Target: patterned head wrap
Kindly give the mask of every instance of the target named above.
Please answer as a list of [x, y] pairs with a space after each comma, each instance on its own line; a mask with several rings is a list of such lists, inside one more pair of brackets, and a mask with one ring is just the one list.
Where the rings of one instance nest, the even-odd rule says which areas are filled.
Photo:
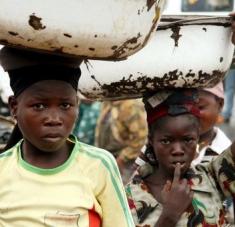
[[185, 114], [189, 113], [195, 115], [196, 117], [200, 117], [200, 112], [196, 105], [198, 102], [198, 91], [195, 89], [177, 89], [175, 90], [166, 90], [160, 91], [153, 95], [149, 97], [145, 97], [144, 99], [145, 107], [147, 114], [147, 121], [149, 125], [153, 124], [156, 120], [167, 115], [174, 116]]

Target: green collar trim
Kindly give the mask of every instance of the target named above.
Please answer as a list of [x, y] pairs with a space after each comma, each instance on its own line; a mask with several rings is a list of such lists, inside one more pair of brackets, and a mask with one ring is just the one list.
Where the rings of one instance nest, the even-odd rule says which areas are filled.
[[74, 135], [71, 135], [67, 140], [75, 144], [72, 151], [68, 159], [61, 165], [57, 167], [50, 169], [45, 169], [38, 167], [32, 165], [27, 162], [22, 158], [22, 154], [21, 147], [23, 140], [19, 143], [17, 149], [19, 160], [20, 165], [25, 169], [31, 172], [41, 175], [51, 175], [56, 174], [62, 171], [67, 168], [74, 159], [75, 154], [79, 151], [79, 145], [77, 139]]

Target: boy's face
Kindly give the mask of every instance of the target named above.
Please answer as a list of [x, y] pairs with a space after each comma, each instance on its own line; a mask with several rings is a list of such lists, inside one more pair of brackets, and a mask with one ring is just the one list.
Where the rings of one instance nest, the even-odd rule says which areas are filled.
[[65, 142], [72, 130], [77, 116], [77, 99], [76, 92], [69, 83], [61, 81], [50, 80], [46, 81], [41, 81], [34, 84], [28, 88], [21, 94], [19, 96], [11, 106], [12, 112], [16, 117], [20, 129], [27, 144], [27, 141], [36, 148], [42, 151], [53, 152], [63, 148], [65, 146]]
[[217, 99], [214, 95], [209, 93], [209, 92], [204, 91], [200, 91], [199, 94], [199, 100], [198, 107], [200, 111], [200, 134], [202, 135], [205, 133], [209, 132], [214, 127], [217, 122], [218, 116], [223, 106], [223, 100]]
[[157, 127], [157, 125], [153, 134], [150, 140], [152, 145], [159, 164], [159, 169], [162, 173], [167, 175], [172, 176], [177, 163], [179, 162], [181, 165], [181, 172], [182, 174], [186, 172], [195, 156], [196, 149], [198, 141], [199, 135], [199, 124], [193, 117], [189, 118], [189, 115], [181, 115], [172, 117], [168, 116], [164, 117], [166, 119], [159, 119], [163, 122]]

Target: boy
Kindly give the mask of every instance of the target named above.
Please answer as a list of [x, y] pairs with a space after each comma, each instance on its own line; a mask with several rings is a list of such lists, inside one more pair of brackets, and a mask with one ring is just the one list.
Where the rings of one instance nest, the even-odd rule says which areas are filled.
[[8, 48], [2, 48], [0, 55], [0, 60], [3, 67], [8, 72], [14, 96], [10, 97], [9, 102], [11, 113], [17, 122], [16, 135], [22, 134], [22, 139], [12, 137], [10, 148], [0, 155], [0, 173], [1, 177], [0, 198], [0, 226], [51, 226], [108, 227], [112, 226], [129, 227], [133, 225], [117, 166], [112, 156], [106, 151], [78, 142], [75, 136], [70, 134], [77, 116], [77, 87], [80, 74], [79, 64], [80, 60], [39, 54]]

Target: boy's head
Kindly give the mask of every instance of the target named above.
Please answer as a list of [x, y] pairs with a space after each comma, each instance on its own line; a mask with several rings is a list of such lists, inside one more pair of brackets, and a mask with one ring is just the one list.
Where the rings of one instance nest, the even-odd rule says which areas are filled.
[[14, 94], [9, 100], [9, 104], [12, 115], [17, 121], [18, 126], [25, 140], [37, 149], [48, 152], [59, 150], [65, 146], [65, 142], [72, 130], [77, 116], [77, 89], [80, 72], [79, 66], [82, 60], [55, 56], [51, 56], [8, 48], [3, 48], [0, 54], [0, 60], [3, 67], [8, 73], [10, 78], [10, 84]]
[[223, 107], [224, 103], [224, 94], [223, 85], [221, 81], [219, 84], [212, 88], [207, 88], [199, 90], [199, 100], [198, 107], [200, 110], [200, 116], [201, 114], [200, 121], [201, 127], [200, 134], [202, 135], [208, 132], [213, 129], [218, 120], [219, 115]]

